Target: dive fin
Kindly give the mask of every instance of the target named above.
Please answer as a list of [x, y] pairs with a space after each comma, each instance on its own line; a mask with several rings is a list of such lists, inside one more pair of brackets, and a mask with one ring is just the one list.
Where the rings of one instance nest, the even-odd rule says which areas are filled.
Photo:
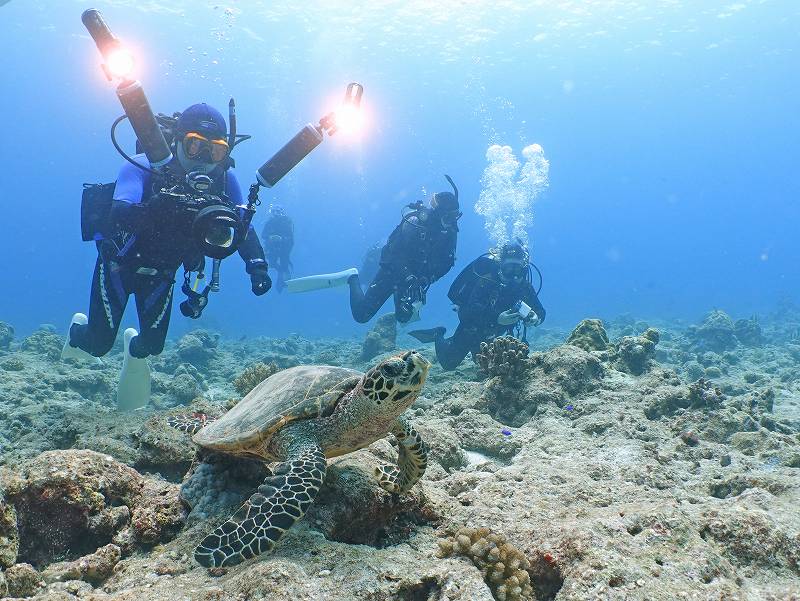
[[435, 328], [415, 330], [407, 332], [408, 334], [421, 342], [426, 343], [435, 342], [437, 338], [442, 338], [446, 331], [446, 327], [435, 327]]
[[297, 293], [337, 287], [346, 285], [350, 277], [358, 276], [358, 270], [355, 268], [350, 268], [339, 272], [309, 276], [291, 279], [286, 281], [286, 289], [291, 293]]
[[82, 313], [76, 313], [73, 316], [67, 331], [67, 338], [61, 352], [61, 359], [71, 359], [83, 361], [98, 365], [104, 364], [101, 359], [90, 354], [82, 349], [70, 345], [70, 331], [73, 324], [86, 325], [88, 322], [88, 317]]
[[147, 360], [131, 356], [130, 351], [131, 340], [139, 333], [133, 328], [127, 328], [124, 333], [124, 357], [117, 394], [117, 409], [123, 411], [134, 410], [145, 406], [149, 403], [151, 390], [151, 379], [150, 370]]

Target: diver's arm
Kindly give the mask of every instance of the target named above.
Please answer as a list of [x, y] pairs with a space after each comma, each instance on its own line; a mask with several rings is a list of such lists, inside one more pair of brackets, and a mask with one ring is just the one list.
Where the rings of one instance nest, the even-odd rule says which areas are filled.
[[[149, 174], [141, 168], [126, 162], [120, 169], [116, 182], [111, 209], [110, 219], [117, 231], [140, 232], [148, 222], [148, 210], [142, 203], [149, 180]], [[142, 159], [138, 155], [136, 159]]]
[[538, 297], [538, 296], [532, 285], [529, 285], [524, 301], [536, 314], [539, 320], [539, 323], [543, 322], [545, 318], [546, 312]]
[[122, 200], [113, 200], [112, 204], [110, 217], [115, 231], [122, 231], [134, 233], [141, 233], [146, 227], [149, 221], [150, 212], [146, 206], [140, 204]]
[[251, 275], [258, 272], [266, 272], [267, 268], [267, 264], [264, 251], [252, 225], [249, 228], [247, 235], [238, 248], [239, 255], [244, 260], [246, 267], [246, 272]]
[[245, 261], [246, 271], [250, 276], [253, 293], [259, 296], [266, 293], [271, 287], [272, 283], [268, 275], [268, 266], [265, 257], [263, 248], [254, 229], [251, 225], [245, 238], [240, 245], [238, 251], [241, 258]]
[[449, 236], [446, 253], [444, 256], [437, 257], [438, 260], [432, 262], [431, 267], [430, 281], [434, 282], [445, 276], [452, 268], [455, 262], [455, 249], [456, 245], [454, 236]]

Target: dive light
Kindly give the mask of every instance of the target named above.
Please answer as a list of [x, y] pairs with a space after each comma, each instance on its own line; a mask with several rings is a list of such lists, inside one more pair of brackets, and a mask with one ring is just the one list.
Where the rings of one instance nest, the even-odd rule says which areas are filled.
[[[338, 129], [335, 111], [324, 115], [316, 126], [310, 123], [306, 125], [286, 144], [257, 170], [257, 179], [259, 184], [265, 187], [271, 188], [323, 141], [325, 132], [331, 137]], [[357, 110], [360, 106], [363, 89], [361, 84], [353, 82], [348, 85], [342, 105], [342, 109]]]
[[140, 82], [131, 78], [133, 61], [120, 42], [112, 33], [97, 9], [88, 9], [81, 16], [82, 21], [95, 43], [105, 62], [102, 67], [108, 80], [121, 79], [116, 91], [124, 111], [132, 126], [142, 149], [149, 161], [152, 168], [159, 168], [170, 162], [173, 157], [150, 106]]

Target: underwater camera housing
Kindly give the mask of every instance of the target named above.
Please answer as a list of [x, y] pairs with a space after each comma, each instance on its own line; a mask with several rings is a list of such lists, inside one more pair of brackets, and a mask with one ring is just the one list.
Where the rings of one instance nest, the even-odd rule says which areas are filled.
[[186, 185], [176, 184], [164, 187], [158, 192], [159, 204], [172, 214], [167, 216], [188, 229], [197, 249], [205, 256], [214, 259], [223, 259], [236, 252], [247, 234], [256, 209], [243, 205], [237, 205], [224, 195], [210, 193], [211, 179], [202, 174], [189, 173]]

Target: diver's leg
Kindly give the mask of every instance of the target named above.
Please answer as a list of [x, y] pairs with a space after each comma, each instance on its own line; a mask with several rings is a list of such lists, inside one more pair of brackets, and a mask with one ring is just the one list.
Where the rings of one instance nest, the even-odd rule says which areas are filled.
[[[98, 257], [96, 263], [92, 281], [88, 322], [84, 324], [74, 318], [69, 330], [67, 344], [71, 347], [80, 349], [96, 357], [104, 356], [112, 348], [127, 302], [129, 294], [122, 281], [121, 272], [113, 270]], [[68, 357], [70, 351], [64, 345]]]
[[139, 276], [135, 296], [140, 328], [139, 334], [132, 340], [130, 352], [133, 358], [143, 359], [150, 355], [159, 355], [163, 350], [170, 320], [173, 298], [174, 282], [168, 279]]
[[453, 335], [453, 336], [447, 339], [440, 337], [435, 340], [435, 344], [437, 359], [444, 371], [451, 371], [456, 369], [470, 351], [477, 336], [473, 329], [467, 328], [460, 324]]
[[132, 410], [146, 406], [149, 402], [151, 390], [151, 375], [146, 356], [159, 354], [163, 349], [168, 327], [172, 304], [172, 295], [174, 283], [169, 280], [138, 275], [135, 279], [135, 295], [141, 333], [130, 327], [124, 333], [124, 349], [123, 362], [117, 394], [117, 407], [121, 410]]
[[350, 290], [350, 303], [352, 316], [358, 323], [366, 323], [373, 317], [394, 292], [395, 280], [392, 274], [381, 268], [364, 293], [361, 288], [360, 280], [357, 274], [352, 276], [347, 280]]

